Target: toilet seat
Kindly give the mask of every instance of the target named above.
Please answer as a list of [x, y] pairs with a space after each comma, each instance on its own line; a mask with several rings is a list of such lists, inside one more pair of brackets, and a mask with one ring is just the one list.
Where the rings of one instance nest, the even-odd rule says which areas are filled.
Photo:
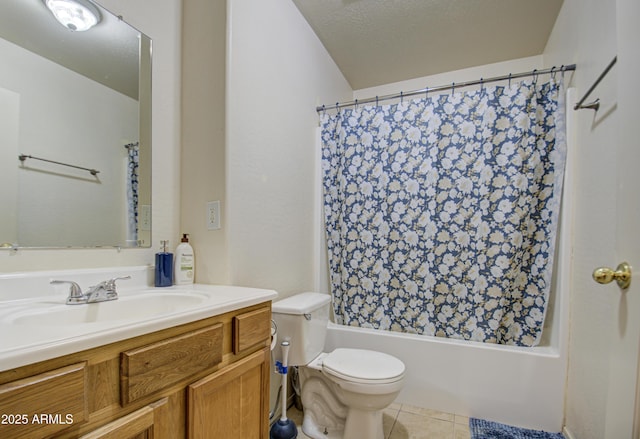
[[385, 384], [397, 382], [403, 378], [405, 370], [404, 363], [398, 359], [390, 355], [380, 352], [361, 349], [351, 349], [339, 348], [325, 356], [322, 360], [322, 371], [327, 374], [346, 381], [363, 384]]

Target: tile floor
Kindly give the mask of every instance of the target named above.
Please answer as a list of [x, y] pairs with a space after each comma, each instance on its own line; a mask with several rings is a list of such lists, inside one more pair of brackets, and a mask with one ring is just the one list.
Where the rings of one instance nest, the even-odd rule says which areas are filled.
[[[393, 404], [383, 412], [383, 425], [386, 439], [469, 439], [470, 435], [468, 423], [469, 418], [403, 404]], [[302, 420], [302, 413], [293, 406], [287, 410], [287, 416], [295, 422], [298, 427], [298, 439], [309, 439], [301, 430]]]

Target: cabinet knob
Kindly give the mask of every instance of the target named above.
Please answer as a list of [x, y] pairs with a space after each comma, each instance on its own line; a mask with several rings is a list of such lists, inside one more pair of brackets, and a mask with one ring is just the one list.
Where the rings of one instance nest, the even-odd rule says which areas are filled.
[[594, 270], [592, 276], [595, 281], [601, 284], [607, 284], [615, 280], [621, 289], [626, 289], [630, 286], [632, 274], [630, 265], [626, 262], [623, 262], [618, 265], [615, 271], [613, 269], [606, 267], [601, 267]]

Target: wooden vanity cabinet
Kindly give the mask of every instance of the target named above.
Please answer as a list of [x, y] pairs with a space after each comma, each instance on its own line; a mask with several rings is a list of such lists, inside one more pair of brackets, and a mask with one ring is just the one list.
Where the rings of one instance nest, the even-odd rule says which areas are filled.
[[[270, 301], [217, 316], [15, 369], [0, 372], [0, 415], [26, 415], [24, 423], [0, 423], [0, 439], [29, 438], [137, 439], [149, 438], [158, 439], [239, 437], [253, 439], [268, 439], [268, 433], [271, 307]], [[52, 422], [42, 424], [33, 422], [33, 415]]]

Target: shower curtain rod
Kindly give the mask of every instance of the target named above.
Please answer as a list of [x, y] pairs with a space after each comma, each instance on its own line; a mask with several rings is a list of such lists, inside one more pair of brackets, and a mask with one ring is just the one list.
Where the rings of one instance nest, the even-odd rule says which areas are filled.
[[559, 72], [563, 73], [566, 71], [573, 71], [577, 68], [575, 64], [563, 66], [559, 68], [553, 67], [549, 69], [539, 70], [532, 70], [532, 71], [493, 77], [485, 79], [481, 78], [478, 80], [456, 83], [434, 87], [427, 87], [423, 89], [380, 96], [376, 96], [371, 98], [358, 99], [329, 106], [324, 105], [316, 107], [317, 112], [333, 109], [338, 109], [351, 106], [356, 106], [360, 104], [373, 103], [377, 105], [380, 101], [407, 97], [434, 92], [476, 85], [482, 85], [487, 83], [515, 79], [530, 76], [534, 76], [542, 74], [549, 74]]

